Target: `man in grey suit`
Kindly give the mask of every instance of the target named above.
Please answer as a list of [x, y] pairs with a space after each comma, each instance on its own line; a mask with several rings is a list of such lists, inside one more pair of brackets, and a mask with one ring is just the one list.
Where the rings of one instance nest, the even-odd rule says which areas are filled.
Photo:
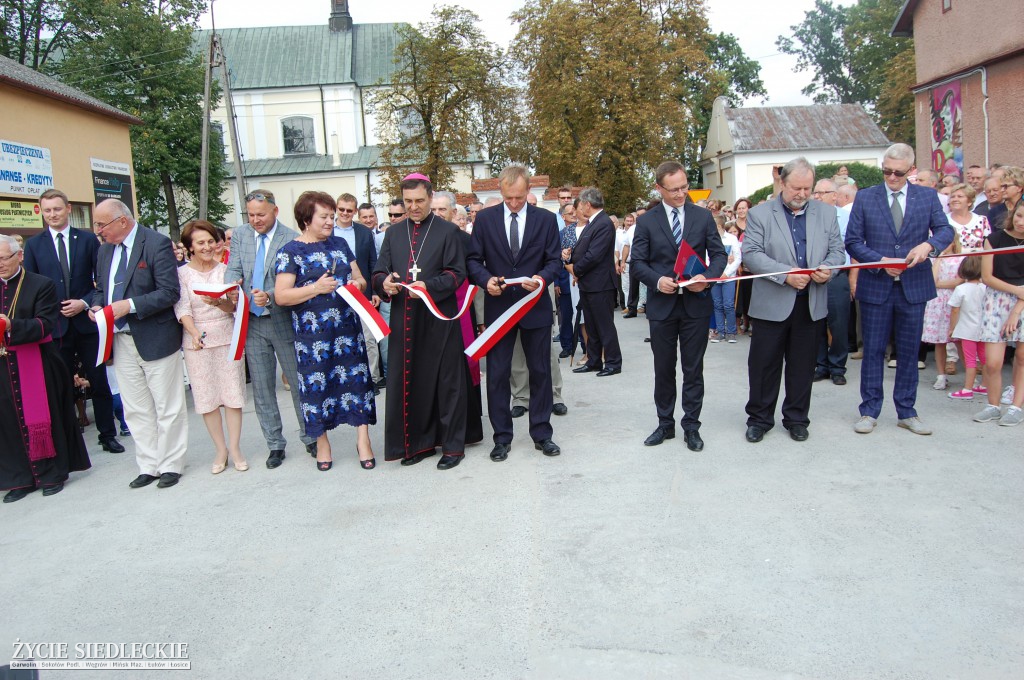
[[[239, 282], [250, 299], [250, 312], [245, 350], [253, 391], [256, 414], [270, 452], [266, 464], [269, 469], [277, 468], [284, 461], [286, 444], [276, 391], [278, 362], [292, 387], [298, 385], [293, 326], [290, 309], [274, 305], [273, 295], [275, 276], [276, 255], [280, 248], [297, 237], [298, 233], [282, 224], [277, 218], [279, 211], [273, 192], [259, 188], [246, 196], [246, 206], [249, 222], [234, 231], [225, 280]], [[291, 394], [302, 441], [309, 453], [316, 455], [316, 441], [305, 435], [299, 389], [293, 387]]]
[[140, 488], [158, 480], [158, 487], [165, 488], [177, 484], [183, 470], [188, 434], [182, 354], [182, 330], [172, 309], [180, 294], [177, 266], [170, 239], [137, 223], [128, 207], [116, 198], [98, 203], [94, 211], [94, 229], [105, 241], [98, 252], [95, 289], [90, 317], [95, 320], [95, 312], [110, 304], [115, 319], [112, 358], [122, 398], [125, 419], [132, 432], [140, 475], [129, 484], [133, 488]]
[[786, 164], [780, 173], [781, 189], [778, 197], [749, 210], [742, 250], [744, 268], [755, 275], [797, 269], [809, 272], [775, 275], [754, 280], [749, 315], [756, 320], [748, 357], [750, 391], [746, 411], [748, 415], [746, 437], [749, 442], [759, 442], [773, 426], [784, 362], [785, 366], [786, 394], [782, 408], [782, 423], [796, 442], [808, 439], [809, 408], [819, 340], [828, 311], [827, 285], [833, 274], [829, 268], [845, 264], [845, 252], [834, 207], [809, 199], [814, 180], [814, 167], [801, 156]]

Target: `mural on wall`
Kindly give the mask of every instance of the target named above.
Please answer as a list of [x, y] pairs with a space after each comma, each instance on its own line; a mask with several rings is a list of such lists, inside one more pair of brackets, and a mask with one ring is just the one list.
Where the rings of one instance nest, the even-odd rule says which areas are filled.
[[960, 81], [956, 81], [934, 88], [931, 93], [932, 143], [932, 168], [944, 174], [956, 174], [963, 178], [962, 117]]

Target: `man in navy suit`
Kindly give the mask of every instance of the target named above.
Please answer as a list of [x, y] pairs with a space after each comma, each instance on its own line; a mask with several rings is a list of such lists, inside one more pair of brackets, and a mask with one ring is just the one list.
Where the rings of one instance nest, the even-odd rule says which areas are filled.
[[622, 357], [614, 321], [614, 311], [618, 287], [615, 282], [615, 264], [613, 256], [615, 243], [615, 226], [603, 209], [603, 196], [597, 187], [587, 187], [579, 193], [577, 214], [588, 221], [579, 236], [576, 246], [572, 249], [569, 268], [572, 275], [578, 282], [584, 321], [588, 333], [586, 365], [573, 369], [574, 373], [596, 372], [599, 378], [621, 373]]
[[727, 264], [727, 255], [710, 211], [685, 201], [689, 184], [683, 165], [675, 161], [665, 161], [656, 168], [656, 187], [663, 201], [637, 219], [631, 255], [631, 275], [647, 285], [648, 291], [646, 314], [649, 322], [655, 375], [654, 400], [659, 423], [657, 428], [644, 442], [646, 446], [655, 446], [675, 437], [674, 413], [676, 404], [677, 352], [681, 363], [683, 380], [682, 399], [683, 415], [681, 423], [688, 450], [703, 451], [704, 444], [699, 432], [704, 391], [703, 362], [708, 342], [709, 320], [713, 312], [713, 300], [707, 292], [708, 283], [698, 283], [679, 289], [674, 268], [681, 245], [684, 239], [697, 255], [707, 260], [707, 272], [691, 277], [696, 280], [720, 277]]
[[[859, 262], [892, 261], [906, 264], [906, 268], [866, 269], [859, 272], [856, 298], [860, 303], [864, 353], [862, 367], [860, 417], [854, 428], [856, 432], [866, 434], [874, 429], [882, 407], [884, 351], [891, 332], [895, 328], [896, 354], [903, 359], [916, 356], [922, 333], [925, 305], [937, 295], [931, 266], [927, 266], [929, 255], [943, 251], [955, 236], [934, 190], [909, 184], [906, 176], [914, 172], [914, 150], [909, 146], [898, 142], [887, 149], [882, 164], [884, 183], [859, 192], [850, 215], [845, 242], [851, 257]], [[919, 372], [914, 361], [900, 360], [897, 365], [893, 395], [900, 426], [916, 434], [927, 435], [932, 432], [920, 419], [915, 408]]]
[[97, 258], [96, 291], [93, 297], [93, 311], [97, 312], [107, 305], [111, 306], [115, 322], [112, 357], [124, 405], [125, 417], [132, 431], [140, 475], [128, 485], [138, 489], [158, 480], [158, 488], [176, 486], [183, 470], [188, 438], [188, 424], [183, 376], [182, 331], [172, 308], [181, 295], [177, 267], [170, 239], [138, 224], [127, 206], [117, 199], [107, 199], [96, 206], [93, 214], [94, 230], [105, 239]]
[[71, 228], [69, 219], [71, 211], [68, 196], [58, 189], [50, 189], [40, 194], [39, 203], [46, 227], [43, 232], [29, 239], [25, 244], [24, 265], [27, 271], [46, 276], [55, 283], [60, 306], [60, 315], [51, 335], [73, 379], [77, 363], [81, 362], [91, 387], [93, 406], [100, 443], [104, 450], [114, 453], [125, 452], [124, 448], [116, 438], [112, 397], [107, 378], [105, 366], [95, 367], [98, 342], [97, 328], [87, 313], [94, 292], [95, 270], [99, 244], [92, 232]]
[[[484, 322], [489, 325], [530, 292], [553, 282], [562, 267], [557, 223], [553, 213], [525, 204], [529, 188], [529, 174], [523, 166], [514, 165], [505, 168], [499, 175], [499, 186], [504, 203], [481, 210], [476, 216], [467, 263], [470, 280], [487, 292], [484, 305]], [[559, 455], [560, 449], [552, 440], [551, 416], [553, 404], [550, 364], [552, 316], [550, 302], [545, 294], [528, 312], [489, 352], [487, 389], [488, 409], [495, 444], [490, 456], [493, 461], [505, 461], [511, 446], [513, 427], [510, 404], [511, 396], [510, 382], [513, 354], [517, 336], [521, 338], [529, 372], [530, 394], [530, 433], [536, 448], [549, 456]], [[504, 278], [531, 277], [519, 286], [505, 286]]]
[[[376, 265], [377, 255], [377, 247], [373, 230], [354, 220], [357, 210], [357, 198], [351, 194], [345, 193], [337, 198], [337, 217], [334, 231], [334, 235], [345, 239], [353, 252], [361, 272], [372, 272]], [[377, 342], [367, 326], [363, 323], [363, 334], [375, 393], [380, 393], [377, 385], [381, 380], [379, 364], [380, 350]], [[381, 302], [368, 285], [362, 293], [378, 310]]]

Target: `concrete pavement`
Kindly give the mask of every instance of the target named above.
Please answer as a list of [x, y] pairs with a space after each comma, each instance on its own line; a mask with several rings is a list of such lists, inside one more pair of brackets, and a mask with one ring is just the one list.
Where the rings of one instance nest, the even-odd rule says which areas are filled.
[[[779, 425], [758, 445], [744, 441], [747, 340], [708, 347], [702, 454], [690, 453], [680, 437], [652, 449], [641, 444], [656, 424], [647, 323], [640, 318], [617, 321], [626, 355], [622, 375], [605, 378], [563, 372], [569, 414], [553, 422], [563, 455], [549, 460], [533, 449], [522, 418], [507, 463], [489, 461], [490, 441], [470, 448], [462, 466], [439, 473], [432, 459], [412, 468], [382, 462], [370, 473], [357, 467], [353, 429], [334, 430], [335, 469], [321, 474], [299, 444], [288, 394], [278, 392], [290, 442], [284, 466], [266, 470], [266, 450], [249, 401], [243, 443], [251, 471], [209, 474], [212, 450], [200, 417], [191, 415], [188, 466], [178, 487], [131, 489], [127, 486], [137, 473], [130, 438], [121, 456], [93, 450], [93, 470], [73, 475], [63, 494], [2, 506], [0, 642], [187, 642], [192, 669], [177, 676], [201, 678], [732, 678], [750, 680], [793, 678], [1020, 678], [1024, 672], [1024, 574], [1022, 429], [970, 422], [982, 403], [958, 403], [931, 389], [933, 372], [923, 371], [917, 407], [936, 435], [924, 438], [898, 428], [890, 399], [873, 435], [855, 435], [860, 362], [850, 361], [849, 386], [815, 383], [809, 441], [796, 444]], [[41, 678], [107, 678], [111, 671], [42, 672]], [[383, 429], [370, 428], [376, 452], [383, 451]], [[121, 671], [116, 677], [153, 677], [167, 673]]]

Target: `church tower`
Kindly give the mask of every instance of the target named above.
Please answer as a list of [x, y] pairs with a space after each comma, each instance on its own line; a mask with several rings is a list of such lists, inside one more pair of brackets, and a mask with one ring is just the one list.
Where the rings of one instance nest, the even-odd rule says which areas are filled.
[[332, 0], [331, 4], [332, 8], [329, 21], [329, 26], [331, 31], [350, 31], [354, 22], [349, 12], [348, 0]]

